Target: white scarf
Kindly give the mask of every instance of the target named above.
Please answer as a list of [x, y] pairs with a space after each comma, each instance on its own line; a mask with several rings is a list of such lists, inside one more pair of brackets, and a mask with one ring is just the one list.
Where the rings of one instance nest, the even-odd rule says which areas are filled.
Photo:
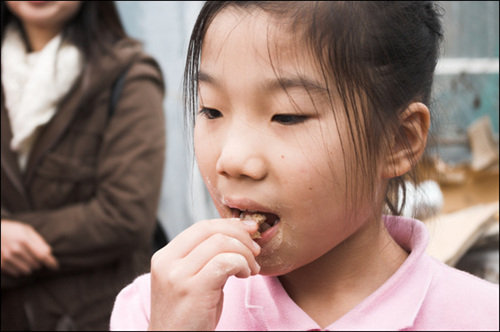
[[82, 61], [80, 51], [73, 45], [65, 44], [61, 46], [61, 35], [55, 36], [40, 52], [27, 53], [20, 31], [15, 27], [11, 25], [7, 28], [1, 51], [1, 79], [5, 94], [5, 101], [11, 125], [13, 136], [10, 146], [13, 151], [17, 152], [20, 168], [24, 171], [32, 147], [36, 139], [37, 129], [49, 122], [56, 112], [58, 104], [71, 87], [81, 71]]

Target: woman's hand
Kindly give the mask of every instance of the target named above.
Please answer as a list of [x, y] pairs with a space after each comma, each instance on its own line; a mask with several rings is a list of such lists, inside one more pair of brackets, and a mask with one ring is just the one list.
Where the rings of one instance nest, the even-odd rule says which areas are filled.
[[59, 264], [51, 252], [51, 248], [38, 232], [37, 232], [29, 225], [17, 221], [1, 220], [1, 272], [14, 276], [27, 275], [44, 266], [55, 270]]
[[166, 246], [154, 254], [151, 263], [151, 314], [149, 326], [149, 330], [214, 330], [220, 318], [223, 302], [223, 294], [222, 290], [228, 278], [233, 275], [240, 278], [245, 278], [258, 273], [261, 269], [254, 258], [260, 253], [260, 247], [252, 240], [250, 235], [257, 230], [257, 224], [254, 220], [228, 219], [213, 219], [199, 222], [187, 229], [176, 237]]

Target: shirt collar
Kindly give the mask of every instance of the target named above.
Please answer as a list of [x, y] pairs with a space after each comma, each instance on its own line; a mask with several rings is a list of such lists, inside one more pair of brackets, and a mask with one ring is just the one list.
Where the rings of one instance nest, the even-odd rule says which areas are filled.
[[[410, 252], [409, 256], [397, 271], [378, 289], [349, 312], [326, 328], [326, 330], [399, 330], [412, 326], [429, 289], [432, 275], [428, 266], [429, 260], [423, 259], [429, 239], [426, 227], [422, 222], [409, 218], [386, 216], [384, 220], [389, 233], [401, 247]], [[257, 276], [249, 280], [246, 297], [246, 307], [256, 320], [265, 323], [265, 329], [272, 330], [321, 330], [320, 326], [292, 301], [282, 286], [277, 277]]]

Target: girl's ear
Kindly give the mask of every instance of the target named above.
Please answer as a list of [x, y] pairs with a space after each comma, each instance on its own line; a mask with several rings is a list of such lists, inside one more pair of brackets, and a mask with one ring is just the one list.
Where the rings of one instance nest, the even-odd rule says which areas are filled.
[[400, 176], [406, 173], [415, 165], [422, 155], [426, 146], [430, 122], [430, 113], [428, 108], [423, 104], [419, 102], [414, 102], [408, 106], [406, 110], [400, 114], [399, 127], [394, 136], [392, 142], [389, 152], [386, 159], [386, 166], [382, 174], [384, 178], [390, 178]]

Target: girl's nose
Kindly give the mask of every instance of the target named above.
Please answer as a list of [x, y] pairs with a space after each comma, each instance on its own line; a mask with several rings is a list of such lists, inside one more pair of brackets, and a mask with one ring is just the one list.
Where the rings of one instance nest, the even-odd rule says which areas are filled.
[[227, 136], [223, 146], [218, 160], [216, 166], [216, 171], [220, 174], [224, 176], [236, 178], [250, 178], [254, 180], [261, 180], [265, 178], [268, 172], [265, 156], [265, 146], [261, 138], [256, 137], [249, 132], [249, 127], [247, 129], [234, 134], [235, 130], [230, 132], [234, 133]]

